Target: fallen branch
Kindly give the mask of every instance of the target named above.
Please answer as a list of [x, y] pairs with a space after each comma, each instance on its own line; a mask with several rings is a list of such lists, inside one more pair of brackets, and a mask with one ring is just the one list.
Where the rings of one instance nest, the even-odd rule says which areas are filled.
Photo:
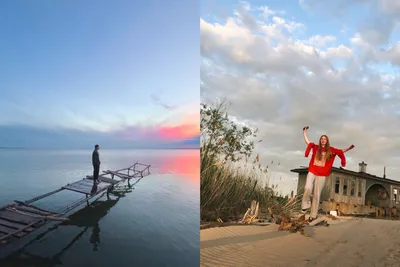
[[245, 224], [251, 224], [251, 222], [257, 218], [259, 210], [259, 204], [257, 201], [253, 200], [251, 203], [251, 206], [244, 215], [240, 223]]
[[307, 235], [304, 230], [304, 226], [309, 224], [307, 220], [306, 221], [305, 216], [304, 214], [297, 219], [291, 219], [290, 217], [282, 215], [281, 217], [279, 231], [283, 231], [287, 230], [293, 233], [299, 232], [300, 233], [305, 236], [307, 236]]

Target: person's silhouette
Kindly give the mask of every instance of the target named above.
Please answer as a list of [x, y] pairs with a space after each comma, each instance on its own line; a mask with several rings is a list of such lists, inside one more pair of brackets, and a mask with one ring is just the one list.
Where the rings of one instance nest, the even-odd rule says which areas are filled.
[[100, 237], [100, 228], [98, 223], [96, 223], [92, 229], [92, 234], [90, 239], [90, 243], [94, 244], [93, 245], [93, 251], [99, 251]]

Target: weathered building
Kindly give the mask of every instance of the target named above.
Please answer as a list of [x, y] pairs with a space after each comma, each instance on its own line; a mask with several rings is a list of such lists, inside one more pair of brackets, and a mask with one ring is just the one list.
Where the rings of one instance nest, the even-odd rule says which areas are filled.
[[[321, 196], [320, 204], [324, 211], [335, 210], [337, 205], [339, 205], [348, 212], [341, 211], [345, 213], [360, 213], [364, 214], [377, 212], [376, 209], [384, 209], [386, 214], [388, 208], [400, 208], [400, 181], [392, 180], [386, 178], [385, 171], [383, 177], [379, 177], [366, 172], [367, 163], [360, 163], [358, 172], [345, 169], [333, 167], [331, 173], [327, 178]], [[298, 173], [298, 179], [297, 192], [299, 196], [303, 194], [308, 171], [308, 167], [301, 167], [290, 171]]]

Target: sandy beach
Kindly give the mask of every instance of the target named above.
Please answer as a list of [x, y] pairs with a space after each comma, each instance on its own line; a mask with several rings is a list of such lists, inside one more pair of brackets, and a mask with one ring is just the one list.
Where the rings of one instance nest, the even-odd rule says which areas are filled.
[[364, 267], [371, 266], [400, 266], [400, 221], [396, 221], [360, 218], [342, 218], [338, 220], [327, 219], [330, 225], [329, 227], [323, 226], [305, 227], [308, 237], [303, 236], [298, 233], [292, 233], [285, 231], [278, 231], [278, 225], [272, 224], [265, 226], [232, 226], [206, 229], [200, 231], [201, 247], [201, 266], [266, 266], [271, 267], [280, 266], [291, 267], [289, 266], [303, 267], [322, 266], [326, 267], [343, 266], [349, 267], [356, 266]]

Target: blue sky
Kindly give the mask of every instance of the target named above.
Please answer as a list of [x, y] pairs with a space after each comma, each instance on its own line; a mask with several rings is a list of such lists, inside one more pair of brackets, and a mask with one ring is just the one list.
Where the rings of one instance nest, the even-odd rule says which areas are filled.
[[[297, 176], [290, 169], [308, 165], [308, 159], [304, 157], [304, 143], [301, 129], [306, 125], [310, 126], [309, 137], [311, 141], [317, 142], [320, 135], [327, 134], [333, 146], [341, 148], [354, 144], [356, 148], [347, 153], [347, 169], [358, 171], [358, 163], [365, 161], [368, 165], [367, 172], [381, 176], [385, 165], [388, 178], [398, 179], [400, 172], [398, 166], [400, 143], [400, 111], [400, 6], [397, 1], [383, 0], [328, 1], [310, 0], [262, 1], [203, 0], [200, 12], [200, 42], [201, 58], [200, 65], [201, 101], [211, 101], [217, 98], [225, 98], [230, 104], [229, 114], [238, 121], [259, 130], [258, 137], [264, 141], [256, 146], [255, 156], [258, 152], [263, 166], [269, 165], [271, 184], [279, 184], [281, 190], [288, 192], [296, 187]], [[335, 166], [341, 165], [337, 159]]]
[[[109, 1], [93, 1], [86, 1], [27, 1], [2, 1], [0, 11], [0, 56], [2, 63], [0, 67], [0, 127], [10, 132], [17, 131], [19, 136], [26, 137], [33, 126], [35, 131], [63, 133], [79, 131], [93, 136], [94, 143], [97, 135], [108, 135], [110, 140], [118, 141], [121, 132], [128, 131], [122, 135], [129, 135], [128, 142], [131, 147], [138, 142], [165, 143], [169, 140], [157, 134], [160, 128], [179, 129], [186, 129], [180, 136], [174, 135], [172, 142], [195, 138], [199, 122], [199, 81], [198, 68], [199, 64], [198, 47], [199, 42], [198, 7], [185, 1]], [[139, 138], [131, 131], [132, 127], [153, 136], [153, 139], [145, 140]], [[47, 146], [46, 142], [38, 141], [37, 145]], [[75, 138], [81, 138], [81, 133], [77, 132]], [[0, 141], [0, 146], [7, 146], [7, 143]], [[19, 142], [14, 139], [12, 143]]]

